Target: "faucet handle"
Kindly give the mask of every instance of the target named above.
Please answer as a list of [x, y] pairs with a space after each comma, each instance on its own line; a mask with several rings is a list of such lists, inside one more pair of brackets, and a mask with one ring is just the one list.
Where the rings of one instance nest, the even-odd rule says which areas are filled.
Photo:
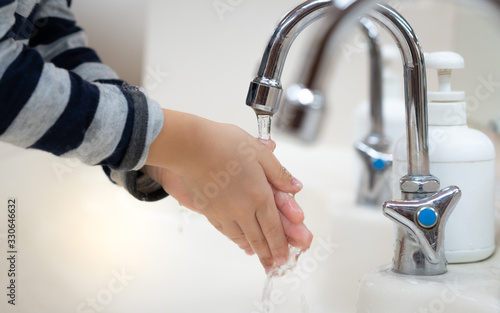
[[364, 141], [355, 142], [354, 147], [365, 163], [367, 167], [371, 171], [382, 172], [392, 167], [393, 157], [391, 153], [386, 153], [387, 149], [386, 145], [373, 145]]
[[378, 206], [386, 200], [391, 198], [391, 178], [386, 174], [391, 172], [393, 160], [392, 155], [388, 152], [389, 141], [383, 136], [372, 134], [363, 141], [355, 142], [354, 147], [361, 159], [364, 165], [364, 169], [362, 172], [361, 178], [357, 193], [357, 203], [370, 205], [374, 204]]
[[[447, 220], [461, 197], [461, 192], [459, 188], [455, 186], [449, 186], [425, 198], [416, 200], [394, 200], [385, 202], [383, 206], [384, 215], [396, 222], [398, 225], [398, 236], [397, 240], [396, 253], [393, 266], [395, 271], [407, 274], [428, 275], [441, 274], [446, 272], [446, 263], [443, 246], [444, 240], [444, 230]], [[426, 260], [420, 257], [423, 254]]]

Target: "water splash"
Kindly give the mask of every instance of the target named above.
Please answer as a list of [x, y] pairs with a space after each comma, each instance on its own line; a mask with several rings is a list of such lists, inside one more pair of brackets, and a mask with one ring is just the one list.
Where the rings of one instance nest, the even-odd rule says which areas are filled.
[[273, 284], [275, 279], [282, 277], [292, 271], [297, 265], [298, 259], [303, 251], [299, 248], [295, 247], [289, 245], [289, 257], [288, 261], [284, 265], [275, 267], [272, 271], [267, 274], [267, 277], [264, 285], [262, 297], [262, 306], [263, 310], [262, 313], [269, 313], [273, 312], [273, 306], [271, 300], [271, 295], [273, 288]]
[[271, 132], [272, 116], [270, 115], [257, 115], [258, 129], [258, 135], [260, 139], [264, 139], [267, 140], [271, 139]]

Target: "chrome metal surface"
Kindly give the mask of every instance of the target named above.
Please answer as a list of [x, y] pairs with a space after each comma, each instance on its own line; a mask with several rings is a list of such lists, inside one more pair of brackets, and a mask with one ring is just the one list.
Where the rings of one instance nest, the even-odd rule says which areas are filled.
[[361, 29], [368, 41], [370, 72], [369, 70], [370, 98], [371, 134], [383, 135], [384, 124], [383, 117], [383, 91], [382, 87], [383, 75], [381, 50], [379, 40], [379, 32], [377, 27], [369, 18], [364, 17], [360, 18]]
[[406, 20], [397, 12], [391, 8], [382, 5], [378, 5], [377, 9], [367, 13], [370, 17], [378, 22], [391, 33], [393, 37], [397, 42], [403, 58], [406, 119], [406, 128], [408, 160], [408, 175], [413, 176], [426, 176], [430, 175], [429, 167], [427, 105], [426, 73], [423, 52], [418, 39], [412, 28]]
[[[306, 80], [304, 85], [313, 90], [322, 90], [313, 83], [323, 80], [325, 68], [322, 64], [324, 60], [323, 55], [331, 55], [328, 50], [335, 47], [342, 35], [342, 30], [351, 24], [355, 24], [360, 16], [367, 13], [375, 4], [376, 0], [310, 0], [303, 3], [292, 10], [281, 20], [270, 39], [263, 55], [257, 76], [251, 84], [247, 99], [246, 104], [256, 109], [269, 114], [274, 114], [278, 108], [281, 85], [280, 79], [288, 52], [296, 36], [311, 23], [323, 15], [328, 15], [328, 22], [319, 37], [319, 44], [313, 47], [312, 56], [309, 60], [311, 64], [306, 67], [305, 77], [312, 79], [312, 81]], [[477, 1], [455, 0], [469, 5], [480, 6], [484, 10], [493, 8], [500, 9], [500, 0], [489, 0]], [[413, 57], [406, 60], [412, 62]], [[412, 165], [411, 173], [415, 172]], [[418, 120], [420, 116], [413, 117]]]
[[[281, 90], [281, 75], [287, 54], [294, 39], [305, 27], [320, 16], [327, 15], [328, 18], [316, 44], [312, 45], [311, 57], [306, 60], [307, 64], [303, 71], [305, 80], [294, 89], [294, 95], [310, 95], [308, 102], [297, 99], [293, 101], [295, 109], [288, 112], [285, 121], [297, 135], [311, 138], [315, 136], [320, 123], [319, 113], [324, 109], [323, 100], [320, 91], [329, 67], [325, 65], [343, 34], [344, 29], [355, 24], [361, 15], [365, 15], [378, 22], [390, 32], [398, 44], [403, 57], [404, 69], [406, 117], [408, 152], [408, 174], [401, 179], [402, 200], [386, 202], [383, 207], [384, 213], [398, 224], [396, 255], [394, 259], [394, 270], [401, 273], [417, 275], [434, 275], [446, 272], [446, 263], [443, 246], [443, 232], [447, 219], [460, 197], [460, 190], [456, 187], [448, 187], [436, 193], [439, 188], [439, 180], [429, 173], [429, 163], [426, 82], [424, 57], [418, 39], [410, 26], [404, 18], [391, 8], [381, 5], [375, 6], [375, 0], [334, 0], [330, 1], [306, 1], [284, 17], [276, 29], [265, 51], [257, 77], [251, 84], [246, 103], [257, 111], [272, 115], [277, 111]], [[417, 214], [424, 206], [433, 208], [440, 216], [433, 227], [421, 227], [422, 223], [415, 222]], [[472, 5], [486, 5], [481, 9], [494, 8], [500, 13], [500, 0], [485, 0], [481, 1], [460, 1]], [[365, 145], [359, 149], [367, 151], [369, 146]]]
[[272, 36], [264, 53], [257, 76], [251, 83], [247, 97], [246, 104], [258, 111], [258, 114], [267, 114], [272, 115], [277, 111], [282, 88], [280, 80], [286, 58], [289, 50], [294, 40], [300, 33], [305, 28], [310, 24], [326, 13], [328, 8], [333, 7], [333, 1], [329, 0], [311, 0], [303, 3], [288, 13], [281, 21], [276, 28]]
[[[386, 6], [377, 5], [375, 9], [368, 11], [366, 15], [380, 24], [389, 31], [399, 46], [403, 59], [404, 67], [405, 101], [407, 125], [408, 159], [408, 174], [412, 176], [426, 176], [430, 175], [429, 168], [427, 122], [427, 103], [425, 66], [423, 53], [417, 37], [409, 23], [396, 11]], [[313, 48], [313, 62], [306, 61], [306, 67], [302, 72], [307, 74], [304, 86], [311, 90], [321, 90], [324, 78], [324, 65], [330, 57], [329, 51], [337, 33], [337, 22], [331, 22], [323, 36]]]
[[383, 118], [382, 59], [378, 35], [379, 37], [378, 29], [374, 23], [366, 17], [362, 17], [360, 20], [363, 32], [368, 41], [370, 70], [370, 115], [371, 131], [363, 140], [354, 144], [355, 149], [363, 162], [363, 169], [361, 175], [360, 183], [358, 187], [356, 200], [358, 204], [367, 205], [380, 205], [386, 200], [391, 198], [392, 192], [391, 174], [392, 168], [392, 155], [389, 150], [390, 143], [390, 139], [383, 134], [384, 123]]
[[[388, 150], [389, 142], [382, 138], [376, 135], [371, 135], [363, 141], [356, 142], [354, 146], [362, 160], [364, 166], [357, 192], [356, 203], [363, 205], [373, 205], [380, 206], [386, 200], [392, 198], [391, 182], [392, 160], [393, 162], [392, 154], [387, 152]], [[376, 141], [372, 146], [370, 143], [371, 141]]]
[[296, 84], [287, 88], [284, 101], [287, 105], [283, 107], [277, 116], [276, 123], [278, 129], [286, 128], [289, 133], [291, 133], [305, 141], [311, 141], [317, 136], [318, 128], [316, 125], [321, 124], [325, 115], [325, 106], [322, 93], [318, 91], [305, 88], [301, 85]]
[[[387, 201], [383, 206], [383, 211], [386, 216], [398, 224], [395, 255], [393, 261], [393, 270], [399, 273], [413, 275], [438, 275], [446, 272], [446, 261], [444, 253], [444, 231], [447, 220], [461, 197], [461, 192], [459, 188], [451, 185], [428, 197], [418, 200], [405, 200]], [[437, 219], [434, 225], [430, 227], [423, 227], [419, 221], [419, 213], [422, 208], [430, 208], [437, 213]]]

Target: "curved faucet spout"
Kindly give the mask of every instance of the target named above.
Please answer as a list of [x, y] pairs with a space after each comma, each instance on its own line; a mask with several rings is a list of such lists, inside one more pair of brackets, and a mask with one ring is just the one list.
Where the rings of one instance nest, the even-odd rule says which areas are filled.
[[[392, 35], [400, 48], [403, 57], [404, 71], [408, 150], [408, 176], [429, 176], [429, 167], [427, 129], [427, 108], [425, 67], [423, 53], [417, 37], [412, 28], [402, 16], [391, 8], [381, 5], [377, 5], [376, 9], [368, 11], [367, 15], [387, 29]], [[329, 61], [334, 42], [337, 36], [337, 30], [336, 23], [332, 22], [320, 40], [320, 44], [313, 48], [313, 58], [306, 65], [304, 72], [307, 76], [303, 87], [312, 90], [322, 90], [322, 85], [325, 79], [325, 63]]]
[[288, 13], [281, 21], [277, 27], [268, 44], [264, 53], [258, 72], [257, 77], [251, 82], [247, 97], [246, 104], [252, 107], [258, 115], [266, 114], [273, 115], [278, 109], [282, 89], [280, 80], [286, 58], [289, 50], [294, 40], [303, 29], [326, 13], [327, 9], [333, 5], [332, 0], [310, 0], [305, 2]]
[[369, 72], [370, 80], [370, 110], [371, 132], [361, 141], [354, 142], [354, 146], [359, 156], [363, 163], [363, 169], [360, 178], [356, 199], [357, 203], [363, 205], [378, 205], [391, 198], [392, 190], [392, 186], [390, 175], [386, 175], [392, 171], [392, 155], [389, 150], [391, 140], [384, 133], [383, 104], [383, 93], [382, 82], [383, 78], [382, 59], [378, 28], [370, 18], [362, 17], [360, 20], [361, 28], [368, 42], [370, 70]]
[[[307, 78], [304, 84], [312, 91], [305, 92], [307, 103], [298, 102], [304, 106], [310, 106], [317, 112], [312, 114], [312, 118], [301, 109], [296, 111], [302, 116], [288, 118], [295, 128], [300, 127], [301, 119], [318, 122], [317, 116], [321, 115], [322, 97], [315, 92], [321, 89], [318, 82], [325, 76], [324, 56], [332, 55], [327, 50], [334, 48], [340, 40], [345, 28], [355, 24], [360, 16], [367, 13], [385, 25], [402, 44], [401, 48], [405, 56], [406, 70], [409, 80], [406, 87], [413, 91], [405, 97], [409, 103], [409, 116], [410, 120], [408, 126], [413, 128], [409, 133], [409, 142], [412, 148], [409, 154], [410, 162], [409, 175], [425, 175], [429, 172], [428, 165], [428, 144], [426, 140], [427, 132], [425, 125], [425, 107], [421, 105], [416, 107], [416, 103], [426, 102], [425, 86], [418, 77], [425, 77], [423, 65], [423, 58], [418, 52], [420, 47], [410, 44], [414, 35], [407, 29], [398, 29], [390, 25], [395, 22], [404, 25], [405, 20], [376, 11], [369, 11], [375, 4], [376, 0], [309, 0], [298, 6], [285, 16], [279, 24], [269, 42], [262, 59], [257, 76], [251, 83], [247, 97], [246, 104], [254, 109], [257, 114], [272, 115], [277, 112], [282, 92], [280, 80], [287, 54], [296, 36], [306, 27], [321, 16], [327, 15], [328, 23], [322, 31], [319, 44], [311, 49], [313, 53], [309, 65], [304, 72]], [[456, 1], [474, 5], [487, 4], [500, 9], [500, 0], [467, 1], [457, 0]], [[316, 126], [308, 129], [305, 133], [312, 136], [316, 134]], [[410, 101], [409, 96], [414, 97]]]
[[301, 31], [320, 17], [327, 14], [334, 22], [336, 30], [340, 26], [344, 27], [357, 21], [357, 17], [370, 6], [375, 4], [376, 0], [355, 0], [347, 1], [329, 0], [310, 0], [305, 2], [288, 13], [279, 24], [271, 38], [265, 51], [261, 62], [257, 76], [251, 83], [249, 89], [247, 97], [246, 104], [254, 109], [257, 114], [264, 114], [273, 115], [278, 109], [280, 99], [282, 91], [280, 80], [287, 54], [294, 40]]
[[406, 125], [408, 161], [408, 176], [430, 176], [429, 161], [428, 130], [427, 111], [427, 98], [426, 75], [424, 59], [424, 55], [418, 39], [412, 28], [404, 18], [394, 10], [388, 7], [382, 5], [378, 5], [376, 10], [371, 11], [368, 15], [378, 22], [390, 32], [398, 44], [402, 55], [404, 72], [406, 120]]
[[286, 57], [295, 38], [309, 25], [327, 12], [327, 9], [333, 5], [332, 0], [310, 0], [305, 2], [288, 13], [280, 22], [270, 40], [263, 56], [259, 69], [257, 77], [264, 79], [274, 85], [279, 83], [283, 69]]

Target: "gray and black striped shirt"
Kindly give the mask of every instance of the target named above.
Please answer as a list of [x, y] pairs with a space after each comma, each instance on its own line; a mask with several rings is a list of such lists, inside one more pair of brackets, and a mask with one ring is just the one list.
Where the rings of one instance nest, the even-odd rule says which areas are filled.
[[139, 89], [119, 80], [111, 69], [102, 63], [96, 53], [88, 47], [85, 34], [76, 24], [74, 16], [69, 8], [71, 0], [0, 0], [0, 140], [22, 147], [38, 149], [63, 157], [77, 158], [88, 165], [102, 165], [109, 175], [113, 171], [127, 172], [140, 169], [145, 163], [150, 145], [159, 133], [163, 123], [163, 114], [160, 106], [149, 98]]

